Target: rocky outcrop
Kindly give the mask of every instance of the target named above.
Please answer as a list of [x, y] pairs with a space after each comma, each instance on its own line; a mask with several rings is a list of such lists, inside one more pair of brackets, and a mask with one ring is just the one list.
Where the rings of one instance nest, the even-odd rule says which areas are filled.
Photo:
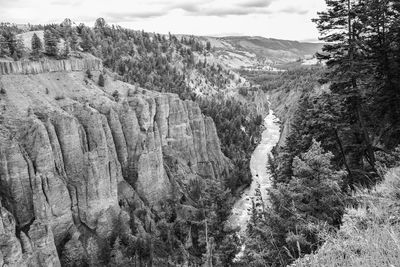
[[66, 60], [50, 60], [46, 59], [41, 61], [0, 61], [0, 75], [13, 74], [35, 74], [51, 72], [72, 71], [95, 70], [99, 70], [102, 68], [102, 64], [100, 60], [95, 58], [77, 59], [79, 58], [73, 58]]
[[23, 256], [22, 247], [20, 242], [16, 235], [15, 231], [16, 223], [12, 214], [3, 207], [0, 207], [0, 260], [1, 266], [7, 265], [12, 266], [16, 266], [21, 265], [25, 263]]
[[16, 232], [16, 223], [12, 214], [2, 206], [0, 206], [0, 262], [2, 266], [55, 266], [53, 267], [61, 266], [57, 253], [51, 228], [49, 225], [37, 219], [33, 223], [30, 228], [28, 235], [21, 231], [18, 239]]
[[[140, 90], [130, 85], [109, 81], [106, 87], [101, 89], [83, 73], [87, 68], [92, 69], [95, 77], [102, 65], [87, 59], [79, 61], [74, 59], [66, 61], [20, 63], [2, 63], [0, 73], [24, 74], [28, 73], [33, 75], [2, 75], [0, 81], [7, 94], [0, 98], [0, 107], [3, 111], [0, 117], [0, 190], [3, 227], [0, 226], [0, 263], [23, 266], [56, 266], [60, 264], [56, 248], [67, 247], [64, 257], [68, 262], [75, 249], [88, 246], [82, 239], [95, 236], [92, 240], [108, 239], [117, 224], [121, 206], [128, 205], [134, 208], [158, 208], [160, 203], [184, 189], [178, 187], [196, 177], [209, 177], [217, 179], [231, 167], [229, 160], [222, 153], [214, 123], [211, 118], [205, 117], [196, 103], [179, 99], [177, 95]], [[115, 90], [121, 90], [120, 102], [113, 101], [110, 95]], [[63, 92], [62, 98], [52, 96], [53, 92]], [[71, 70], [75, 73], [47, 73]], [[170, 166], [179, 166], [180, 170], [171, 171]]]

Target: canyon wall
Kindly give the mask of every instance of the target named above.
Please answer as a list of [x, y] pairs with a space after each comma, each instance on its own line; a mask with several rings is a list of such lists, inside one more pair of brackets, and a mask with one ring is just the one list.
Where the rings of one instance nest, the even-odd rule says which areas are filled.
[[0, 75], [13, 74], [36, 74], [50, 72], [70, 71], [93, 70], [97, 70], [101, 68], [102, 64], [100, 60], [96, 58], [92, 57], [86, 56], [88, 58], [82, 59], [74, 58], [66, 60], [53, 60], [43, 59], [39, 61], [32, 61], [28, 60], [20, 61], [0, 61]]
[[[177, 95], [159, 93], [145, 90], [117, 81], [106, 75], [106, 84], [104, 88], [97, 86], [96, 79], [103, 70], [99, 60], [90, 58], [26, 63], [16, 62], [0, 62], [0, 85], [6, 92], [0, 96], [0, 192], [1, 199], [0, 238], [0, 264], [27, 266], [60, 266], [60, 261], [56, 249], [67, 248], [71, 250], [82, 247], [87, 250], [90, 242], [85, 242], [91, 235], [101, 239], [110, 236], [121, 214], [121, 205], [158, 209], [160, 203], [172, 197], [179, 198], [176, 187], [188, 184], [190, 177], [209, 177], [218, 179], [231, 168], [231, 164], [221, 151], [218, 137], [213, 120], [204, 116], [196, 103], [179, 99]], [[165, 161], [166, 156], [183, 165], [191, 175], [173, 177]], [[85, 76], [86, 69], [93, 71], [93, 80]], [[118, 103], [110, 94], [116, 92], [120, 95]]]

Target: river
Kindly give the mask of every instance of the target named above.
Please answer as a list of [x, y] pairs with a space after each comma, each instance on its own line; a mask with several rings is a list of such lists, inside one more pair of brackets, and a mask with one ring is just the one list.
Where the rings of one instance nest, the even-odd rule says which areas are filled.
[[[251, 158], [250, 165], [251, 172], [253, 179], [251, 185], [245, 190], [243, 192], [241, 196], [234, 205], [232, 209], [232, 214], [228, 221], [228, 225], [235, 228], [240, 227], [239, 234], [242, 238], [245, 234], [248, 222], [251, 216], [253, 200], [258, 209], [263, 209], [264, 207], [268, 207], [268, 197], [267, 190], [271, 185], [271, 176], [267, 168], [268, 164], [268, 156], [271, 152], [272, 148], [278, 143], [280, 136], [280, 128], [279, 121], [274, 115], [272, 110], [270, 110], [269, 114], [264, 120], [264, 125], [265, 129], [262, 134], [262, 138], [259, 144], [254, 151]], [[241, 252], [243, 252], [244, 247], [243, 247]]]

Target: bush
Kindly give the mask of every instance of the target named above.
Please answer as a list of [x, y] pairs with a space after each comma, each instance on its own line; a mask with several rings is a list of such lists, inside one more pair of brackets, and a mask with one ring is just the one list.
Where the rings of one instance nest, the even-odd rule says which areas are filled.
[[5, 95], [6, 94], [6, 90], [2, 87], [1, 86], [0, 93], [0, 94]]
[[393, 168], [399, 165], [400, 159], [400, 146], [399, 146], [389, 153], [382, 151], [380, 151], [376, 152], [376, 161], [377, 169], [381, 176], [386, 173], [388, 169]]
[[104, 76], [101, 74], [99, 75], [98, 84], [100, 87], [104, 87], [105, 81]]
[[87, 68], [86, 74], [89, 79], [92, 79], [93, 76], [90, 70], [88, 69]]
[[112, 94], [113, 97], [116, 102], [119, 102], [120, 98], [120, 95], [118, 91], [116, 89]]
[[248, 94], [248, 89], [244, 87], [240, 87], [242, 88], [239, 88], [239, 94], [243, 96], [247, 96]]

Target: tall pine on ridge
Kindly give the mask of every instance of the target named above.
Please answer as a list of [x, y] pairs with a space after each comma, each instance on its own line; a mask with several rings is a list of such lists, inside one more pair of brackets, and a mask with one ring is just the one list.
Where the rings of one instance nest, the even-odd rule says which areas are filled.
[[41, 53], [42, 47], [42, 43], [40, 39], [37, 35], [38, 34], [34, 33], [31, 40], [31, 45], [32, 49], [31, 54], [32, 58], [36, 60], [37, 59], [39, 58]]
[[58, 43], [58, 39], [56, 35], [50, 30], [45, 30], [44, 35], [44, 40], [45, 52], [48, 56], [52, 56], [54, 57], [58, 55], [58, 49], [57, 45]]

